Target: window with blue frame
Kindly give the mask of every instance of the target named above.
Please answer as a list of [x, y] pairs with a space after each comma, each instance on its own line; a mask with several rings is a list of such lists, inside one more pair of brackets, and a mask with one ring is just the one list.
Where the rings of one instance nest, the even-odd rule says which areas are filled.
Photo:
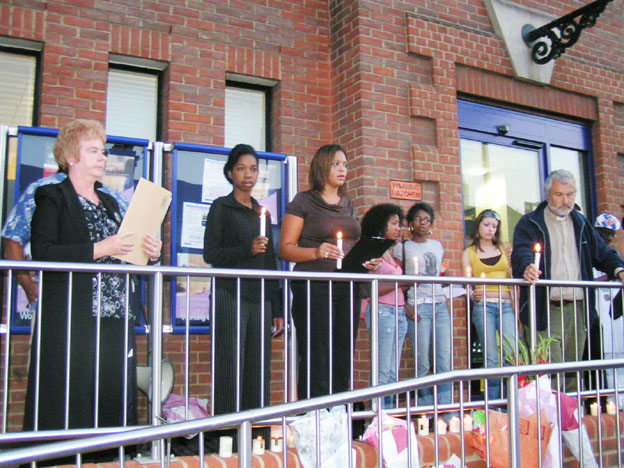
[[577, 203], [587, 218], [592, 219], [595, 212], [595, 200], [590, 130], [589, 126], [467, 101], [458, 101], [460, 148], [465, 229], [467, 236], [471, 233], [476, 216], [483, 209], [495, 209], [502, 217], [502, 241], [512, 242], [513, 230], [521, 216], [533, 210], [544, 198], [543, 184], [547, 175], [555, 169], [565, 169], [574, 174], [577, 182]]

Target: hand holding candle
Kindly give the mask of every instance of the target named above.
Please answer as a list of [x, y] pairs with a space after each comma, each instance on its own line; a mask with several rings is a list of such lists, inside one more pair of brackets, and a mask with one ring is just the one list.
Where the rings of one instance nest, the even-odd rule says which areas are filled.
[[[337, 246], [342, 252], [343, 244], [343, 235], [341, 231], [340, 230], [337, 234]], [[342, 258], [338, 258], [340, 259], [337, 259], [336, 267], [339, 271], [342, 267]]]
[[535, 254], [534, 264], [537, 270], [539, 270], [540, 261], [541, 257], [541, 245], [538, 243], [536, 243], [534, 248]]

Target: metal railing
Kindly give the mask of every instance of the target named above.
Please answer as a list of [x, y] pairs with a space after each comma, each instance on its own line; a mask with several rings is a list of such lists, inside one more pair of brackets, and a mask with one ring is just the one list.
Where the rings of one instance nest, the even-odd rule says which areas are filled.
[[[151, 442], [151, 458], [164, 460], [165, 444], [160, 443], [163, 439], [187, 432], [192, 433], [236, 425], [241, 425], [241, 457], [247, 460], [252, 423], [269, 424], [272, 418], [282, 418], [305, 411], [346, 403], [372, 400], [371, 410], [355, 411], [349, 407], [349, 420], [369, 418], [380, 411], [379, 396], [396, 395], [396, 404], [388, 412], [395, 415], [405, 415], [431, 413], [436, 418], [440, 414], [480, 407], [508, 406], [511, 422], [514, 417], [516, 376], [547, 372], [574, 371], [577, 381], [585, 371], [600, 381], [599, 369], [616, 369], [622, 367], [622, 359], [530, 367], [509, 367], [459, 370], [399, 382], [377, 387], [379, 366], [377, 359], [379, 349], [378, 294], [380, 282], [394, 282], [398, 291], [397, 281], [420, 283], [442, 283], [448, 286], [451, 299], [458, 289], [469, 287], [483, 287], [487, 285], [508, 286], [517, 292], [519, 287], [528, 287], [533, 298], [537, 287], [554, 288], [577, 286], [583, 288], [621, 288], [618, 282], [568, 282], [544, 281], [532, 286], [521, 280], [491, 280], [475, 278], [405, 276], [401, 277], [370, 274], [359, 275], [334, 273], [259, 271], [168, 267], [162, 266], [139, 267], [128, 265], [114, 265], [0, 261], [0, 270], [5, 274], [5, 323], [0, 332], [4, 337], [2, 351], [3, 355], [2, 390], [3, 399], [1, 444], [30, 441], [89, 437], [90, 442], [79, 440], [29, 448], [30, 459], [18, 458], [16, 462], [35, 460], [40, 452], [42, 459], [52, 453], [47, 450], [56, 446], [60, 451], [55, 455], [63, 455], [73, 451], [106, 446]], [[200, 277], [209, 278], [213, 286], [216, 278], [279, 280], [287, 292], [292, 281], [324, 281], [370, 283], [371, 331], [370, 335], [371, 365], [370, 383], [372, 388], [354, 389], [354, 342], [351, 343], [351, 393], [313, 399], [241, 412], [237, 415], [214, 416], [208, 420], [196, 421], [159, 428], [163, 423], [160, 385], [152, 385], [149, 424], [153, 427], [98, 428], [27, 432], [8, 432], [11, 352], [11, 309], [13, 300], [10, 286], [14, 270], [36, 271], [40, 274], [57, 271], [80, 273], [120, 273], [126, 275], [141, 275], [150, 278], [150, 360], [153, 382], [161, 382], [163, 343], [165, 285], [168, 280], [183, 276], [188, 284], [190, 278]], [[291, 326], [286, 328], [284, 341], [284, 402], [294, 400], [296, 346]], [[190, 392], [189, 333], [189, 317], [187, 312], [184, 343], [184, 392], [187, 415]], [[585, 397], [615, 395], [617, 402], [624, 389], [616, 385], [596, 385], [594, 390], [577, 390], [580, 402]], [[488, 380], [507, 377], [508, 398], [490, 399], [487, 394]], [[411, 391], [433, 388], [433, 406], [424, 406], [412, 401]], [[485, 381], [484, 401], [477, 401], [462, 383], [481, 379]], [[470, 300], [456, 304], [451, 300], [449, 310], [451, 323], [467, 309], [466, 324], [470, 323]], [[441, 404], [438, 400], [438, 387], [447, 383], [454, 383], [452, 403]], [[286, 293], [283, 312], [287, 324], [291, 323], [288, 297]], [[359, 298], [351, 297], [351, 314], [359, 310]], [[527, 333], [532, 337], [537, 336], [537, 326], [532, 320]], [[517, 362], [519, 333], [516, 333], [514, 354]], [[456, 355], [451, 326], [451, 355]], [[533, 308], [530, 317], [535, 318], [535, 301], [529, 301]], [[17, 457], [26, 456], [21, 451], [10, 451]], [[215, 385], [211, 385], [211, 402], [214, 401]], [[467, 348], [471, 347], [470, 335], [467, 331]], [[397, 372], [399, 368], [400, 350], [397, 350]], [[501, 363], [504, 359], [502, 346], [500, 350]], [[397, 397], [405, 393], [404, 403]], [[198, 449], [203, 452], [203, 438]], [[213, 297], [212, 301], [213, 319], [215, 302]], [[611, 330], [612, 342], [617, 339]], [[615, 295], [610, 293], [610, 303]], [[471, 356], [468, 348], [465, 356]], [[416, 362], [413, 371], [416, 377]]]
[[[144, 427], [123, 432], [0, 452], [0, 466], [40, 461], [63, 456], [81, 454], [118, 447], [165, 440], [186, 435], [233, 427], [238, 428], [239, 450], [239, 467], [251, 467], [251, 443], [250, 424], [255, 423], [280, 423], [284, 426], [303, 412], [315, 411], [339, 405], [348, 405], [348, 412], [351, 417], [355, 416], [351, 409], [351, 404], [364, 400], [374, 400], [393, 394], [410, 392], [430, 386], [453, 382], [463, 383], [475, 378], [473, 370], [457, 370], [451, 372], [374, 387], [354, 390], [348, 392], [231, 414], [154, 427]], [[481, 376], [487, 378], [499, 377], [507, 378], [511, 390], [506, 399], [509, 418], [509, 440], [511, 449], [509, 453], [509, 467], [519, 467], [518, 399], [517, 390], [519, 375], [532, 376], [565, 372], [572, 369], [580, 371], [593, 371], [624, 367], [624, 360], [605, 360], [600, 362], [581, 362], [493, 368], [483, 370]], [[394, 410], [394, 414], [405, 416], [410, 425], [414, 415], [423, 412], [419, 408], [407, 407], [401, 413]], [[363, 418], [380, 417], [382, 411], [379, 406], [375, 411], [362, 412], [356, 417]], [[459, 401], [455, 406], [461, 413], [476, 406], [465, 402], [461, 396]], [[383, 452], [383, 441], [378, 453], [378, 462], [381, 467]], [[204, 450], [200, 443], [200, 466], [203, 466]], [[461, 425], [461, 437], [463, 443], [466, 430]], [[616, 424], [617, 438], [621, 438], [620, 428]], [[161, 458], [161, 466], [166, 466], [168, 460]], [[621, 442], [618, 442], [618, 452], [622, 451]], [[283, 444], [284, 457], [288, 446]], [[466, 459], [462, 450], [462, 465]], [[561, 428], [561, 414], [557, 425]], [[622, 466], [620, 458], [617, 465]], [[408, 437], [408, 448], [411, 443]], [[437, 439], [437, 430], [434, 424]]]

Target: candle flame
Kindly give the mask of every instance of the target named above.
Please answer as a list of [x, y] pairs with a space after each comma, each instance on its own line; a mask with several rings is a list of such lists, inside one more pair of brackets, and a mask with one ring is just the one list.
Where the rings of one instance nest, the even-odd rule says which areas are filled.
[[337, 235], [337, 239], [342, 239], [343, 235], [341, 231], [338, 231], [336, 237]]
[[266, 207], [263, 206], [261, 209], [261, 213], [262, 215], [266, 215]]
[[536, 253], [542, 252], [541, 251], [541, 245], [538, 243], [536, 243], [534, 248]]
[[480, 276], [482, 277], [480, 278], [485, 278], [486, 276], [486, 275], [483, 271]]

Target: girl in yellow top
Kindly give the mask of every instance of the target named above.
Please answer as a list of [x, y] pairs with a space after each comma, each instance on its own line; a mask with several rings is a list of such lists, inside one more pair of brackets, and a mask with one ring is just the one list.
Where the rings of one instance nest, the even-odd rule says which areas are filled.
[[[486, 357], [485, 362], [486, 367], [499, 367], [501, 351], [497, 345], [497, 330], [500, 335], [499, 339], [506, 344], [515, 343], [516, 329], [516, 316], [514, 312], [511, 292], [508, 286], [501, 287], [494, 285], [488, 285], [485, 289], [485, 303], [483, 287], [477, 287], [470, 292], [473, 306], [472, 315], [472, 321], [477, 331]], [[500, 215], [495, 211], [488, 209], [483, 211], [477, 216], [471, 236], [472, 244], [463, 252], [462, 259], [463, 271], [472, 271], [472, 276], [480, 278], [484, 272], [486, 278], [506, 278], [511, 276], [509, 266], [508, 257], [501, 247], [500, 234]], [[489, 379], [488, 384], [488, 399], [502, 399], [500, 379]]]

